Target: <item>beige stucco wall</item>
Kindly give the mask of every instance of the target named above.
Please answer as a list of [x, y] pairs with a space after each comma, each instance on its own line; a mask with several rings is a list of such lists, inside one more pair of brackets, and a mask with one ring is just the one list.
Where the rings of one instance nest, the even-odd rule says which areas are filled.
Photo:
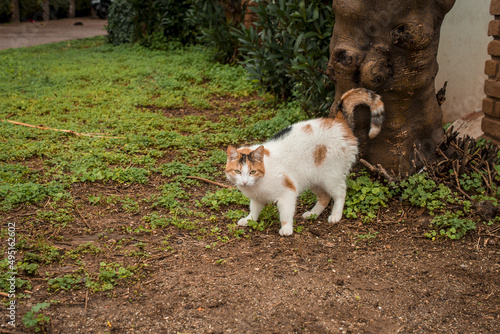
[[442, 87], [445, 81], [448, 81], [447, 100], [442, 106], [443, 114], [443, 119], [445, 123], [451, 122], [471, 112], [481, 109], [482, 101], [485, 95], [483, 89], [486, 76], [484, 72], [485, 61], [491, 58], [487, 53], [487, 45], [493, 39], [487, 35], [489, 21], [494, 18], [489, 14], [490, 0], [456, 0], [455, 5], [445, 18], [441, 30], [440, 45], [438, 53], [439, 72], [436, 78], [436, 91]]

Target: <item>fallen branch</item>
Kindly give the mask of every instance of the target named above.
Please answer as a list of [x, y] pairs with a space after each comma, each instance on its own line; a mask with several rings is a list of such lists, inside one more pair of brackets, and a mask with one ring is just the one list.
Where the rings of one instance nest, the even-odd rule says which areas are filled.
[[473, 203], [475, 202], [469, 195], [462, 190], [460, 184], [457, 171], [459, 168], [459, 161], [455, 161], [457, 166], [457, 168], [455, 167], [455, 163], [452, 164], [453, 170], [454, 175], [457, 186], [457, 188], [467, 199]]
[[192, 179], [200, 180], [202, 181], [216, 185], [220, 187], [227, 188], [233, 188], [230, 186], [226, 185], [213, 181], [199, 177], [192, 176], [188, 176], [185, 178]]
[[25, 123], [14, 121], [2, 119], [0, 121], [4, 122], [8, 122], [12, 124], [17, 125], [45, 130], [49, 130], [54, 131], [63, 132], [77, 136], [97, 137], [102, 138], [110, 138], [121, 139], [125, 139], [126, 137], [105, 136], [101, 134], [93, 133], [80, 133], [70, 130], [58, 129], [42, 126], [37, 126]]
[[395, 181], [393, 177], [389, 175], [387, 171], [379, 164], [375, 167], [365, 160], [364, 159], [360, 159], [359, 161], [372, 172], [375, 173], [376, 173], [385, 178], [389, 183]]
[[89, 225], [81, 213], [77, 207], [75, 207], [76, 210], [82, 219], [85, 224], [89, 229], [90, 230], [92, 230], [91, 226]]
[[87, 317], [88, 298], [88, 296], [89, 291], [87, 288], [85, 299], [85, 305], [84, 314], [82, 320], [82, 325], [81, 330], [84, 330], [84, 333], [87, 333], [86, 323]]

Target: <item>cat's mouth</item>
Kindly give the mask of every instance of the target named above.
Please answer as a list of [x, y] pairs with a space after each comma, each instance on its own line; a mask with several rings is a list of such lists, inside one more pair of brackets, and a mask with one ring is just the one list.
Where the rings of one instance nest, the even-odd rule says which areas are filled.
[[238, 186], [246, 188], [251, 187], [255, 185], [255, 182], [251, 182], [249, 181], [247, 182], [240, 182], [239, 181]]

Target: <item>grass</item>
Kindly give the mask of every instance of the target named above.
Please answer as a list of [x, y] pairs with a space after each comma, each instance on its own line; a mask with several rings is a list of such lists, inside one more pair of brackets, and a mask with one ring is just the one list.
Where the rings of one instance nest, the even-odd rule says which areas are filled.
[[[306, 118], [296, 103], [272, 107], [265, 97], [258, 96], [246, 78], [244, 69], [212, 63], [209, 53], [194, 46], [175, 51], [152, 51], [139, 47], [106, 45], [103, 37], [0, 52], [0, 118], [30, 124], [94, 135], [80, 136], [69, 133], [25, 127], [0, 121], [0, 219], [16, 221], [16, 265], [20, 275], [15, 283], [18, 289], [31, 290], [28, 276], [45, 279], [44, 287], [51, 294], [86, 288], [95, 293], [112, 290], [119, 284], [131, 284], [147, 274], [149, 260], [177, 251], [171, 236], [181, 235], [196, 241], [205, 252], [231, 241], [237, 242], [275, 227], [278, 219], [276, 206], [265, 206], [260, 222], [251, 222], [246, 229], [234, 224], [248, 212], [248, 201], [238, 190], [218, 188], [187, 177], [192, 175], [224, 183], [225, 146], [263, 141], [285, 126]], [[466, 201], [457, 200], [450, 190], [431, 181], [424, 175], [417, 175], [400, 185], [385, 185], [363, 173], [351, 176], [344, 216], [368, 224], [376, 222], [380, 212], [393, 203], [425, 208], [434, 215], [427, 237], [459, 239], [481, 222]], [[462, 188], [473, 191], [478, 200], [487, 198], [498, 206], [498, 194], [481, 194], [483, 177], [479, 174], [461, 177]], [[27, 326], [47, 326], [47, 320], [41, 312], [45, 304], [25, 316]], [[356, 235], [357, 241], [377, 241], [380, 233], [370, 228], [368, 234]], [[299, 206], [311, 207], [316, 199], [310, 191], [299, 198]], [[75, 269], [61, 275], [45, 271], [50, 265]], [[296, 223], [295, 232], [301, 234], [314, 222]], [[8, 262], [0, 263], [0, 277], [7, 278]], [[110, 253], [120, 255], [120, 263], [106, 259]], [[81, 237], [82, 240], [64, 248], [59, 247]], [[451, 215], [450, 208], [457, 205], [461, 208]], [[224, 266], [225, 260], [221, 258], [215, 264]], [[1, 232], [5, 238], [9, 234], [5, 227]], [[6, 252], [6, 242], [0, 246]]]

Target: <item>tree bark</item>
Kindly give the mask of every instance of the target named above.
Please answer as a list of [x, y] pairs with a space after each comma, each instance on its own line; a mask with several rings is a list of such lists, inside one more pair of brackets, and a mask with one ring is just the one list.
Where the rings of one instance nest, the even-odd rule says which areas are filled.
[[43, 16], [43, 20], [44, 22], [48, 22], [50, 19], [50, 4], [49, 0], [43, 0], [42, 6]]
[[386, 111], [382, 131], [375, 139], [369, 139], [367, 135], [370, 121], [369, 110], [363, 106], [357, 109], [355, 115], [355, 133], [360, 142], [360, 156], [374, 165], [379, 164], [395, 173], [404, 175], [414, 172], [416, 168], [414, 145], [425, 159], [432, 159], [435, 147], [443, 138], [442, 114], [436, 98], [434, 80], [439, 68], [436, 59], [439, 42], [441, 23], [447, 12], [453, 7], [455, 0], [333, 0], [333, 11], [335, 15], [335, 24], [330, 46], [330, 58], [327, 71], [335, 83], [337, 102], [343, 93], [353, 88], [362, 87], [372, 90], [381, 95]]
[[12, 0], [11, 3], [11, 16], [10, 21], [13, 23], [19, 23], [20, 21], [20, 13], [19, 4], [19, 0]]
[[71, 18], [75, 18], [76, 6], [76, 0], [69, 0], [69, 6], [68, 17]]

